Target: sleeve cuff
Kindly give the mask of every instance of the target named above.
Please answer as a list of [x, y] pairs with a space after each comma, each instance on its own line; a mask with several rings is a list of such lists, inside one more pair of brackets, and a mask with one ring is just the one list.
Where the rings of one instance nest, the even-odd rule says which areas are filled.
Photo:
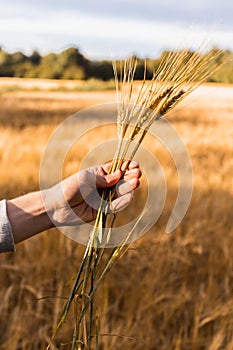
[[0, 253], [3, 252], [14, 252], [15, 250], [14, 238], [13, 235], [11, 225], [8, 218], [7, 214], [6, 205], [6, 201], [5, 199], [0, 201]]

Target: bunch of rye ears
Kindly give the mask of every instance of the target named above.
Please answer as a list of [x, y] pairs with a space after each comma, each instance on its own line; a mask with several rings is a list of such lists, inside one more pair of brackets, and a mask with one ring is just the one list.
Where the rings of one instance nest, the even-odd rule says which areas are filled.
[[[113, 63], [113, 69], [115, 77], [118, 107], [117, 123], [118, 145], [109, 173], [121, 169], [124, 162], [125, 170], [123, 169], [122, 176], [136, 153], [152, 124], [172, 109], [208, 77], [219, 68], [218, 59], [222, 51], [214, 50], [202, 54], [200, 49], [195, 51], [185, 50], [173, 51], [164, 54], [160, 64], [149, 81], [146, 78], [146, 63], [144, 71], [144, 77], [136, 94], [134, 92], [134, 77], [137, 66], [137, 61], [135, 57], [131, 57], [123, 61]], [[111, 213], [110, 206], [115, 193], [114, 187], [103, 191], [96, 219], [89, 236], [89, 240], [81, 263], [74, 282], [72, 290], [61, 312], [47, 349], [55, 348], [55, 336], [65, 321], [72, 304], [74, 303], [76, 312], [71, 349], [86, 350], [99, 349], [99, 319], [94, 302], [94, 296], [97, 289], [106, 274], [120, 257], [125, 253], [129, 246], [129, 241], [135, 226], [128, 232], [117, 247], [106, 250], [117, 213]], [[102, 259], [107, 250], [107, 258]]]

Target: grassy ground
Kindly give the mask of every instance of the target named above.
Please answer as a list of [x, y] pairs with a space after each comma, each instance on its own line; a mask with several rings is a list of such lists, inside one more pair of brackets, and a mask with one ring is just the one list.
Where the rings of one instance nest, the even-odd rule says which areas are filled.
[[114, 80], [106, 81], [106, 82], [93, 78], [85, 81], [83, 80], [62, 80], [40, 79], [18, 78], [0, 78], [0, 93], [14, 92], [27, 91], [44, 91], [67, 92], [94, 91], [100, 91], [113, 90], [115, 86]]
[[[147, 235], [132, 244], [131, 248], [108, 275], [98, 293], [97, 301], [101, 322], [101, 349], [173, 350], [229, 350], [233, 349], [233, 260], [232, 256], [233, 236], [232, 218], [233, 200], [232, 174], [233, 170], [233, 107], [232, 88], [209, 85], [201, 88], [178, 109], [168, 117], [183, 138], [191, 157], [194, 174], [194, 191], [190, 207], [184, 219], [177, 229], [170, 235], [164, 233], [177, 192], [177, 178], [175, 166], [168, 153], [149, 138], [144, 142], [155, 154], [165, 172], [168, 190], [164, 211], [156, 224]], [[45, 349], [48, 340], [64, 301], [72, 287], [69, 281], [76, 273], [84, 248], [53, 229], [18, 245], [16, 253], [1, 254], [0, 259], [0, 350], [29, 350]], [[115, 102], [115, 92], [51, 92], [39, 89], [39, 91], [2, 92], [0, 96], [0, 133], [0, 190], [1, 198], [9, 198], [38, 189], [38, 177], [41, 155], [50, 136], [59, 123], [75, 112], [100, 103]], [[89, 140], [84, 138], [78, 152], [71, 151], [66, 160], [64, 174], [68, 175], [78, 169], [85, 153], [89, 151], [99, 139], [106, 139], [110, 135], [103, 129]], [[74, 321], [72, 314], [58, 338], [59, 349], [69, 349], [70, 329]], [[138, 198], [144, 197], [145, 188], [143, 184], [137, 194]], [[139, 200], [129, 210], [135, 212]]]

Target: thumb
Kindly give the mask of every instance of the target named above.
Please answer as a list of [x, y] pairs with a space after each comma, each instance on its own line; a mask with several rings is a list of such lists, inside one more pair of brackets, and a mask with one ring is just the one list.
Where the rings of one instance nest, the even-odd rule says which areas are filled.
[[118, 170], [114, 172], [114, 173], [106, 175], [96, 175], [96, 187], [99, 188], [104, 188], [113, 186], [120, 180], [121, 176], [121, 172], [122, 171]]

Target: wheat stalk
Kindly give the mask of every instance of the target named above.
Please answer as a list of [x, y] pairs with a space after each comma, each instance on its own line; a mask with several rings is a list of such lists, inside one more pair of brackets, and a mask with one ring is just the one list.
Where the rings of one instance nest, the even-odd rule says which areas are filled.
[[[200, 50], [193, 52], [186, 50], [172, 51], [164, 56], [157, 70], [150, 81], [146, 81], [146, 63], [144, 71], [144, 78], [134, 100], [134, 77], [137, 66], [137, 61], [135, 57], [131, 57], [120, 63], [113, 62], [113, 68], [116, 84], [117, 106], [118, 106], [117, 125], [118, 145], [109, 173], [121, 169], [123, 162], [127, 157], [128, 161], [122, 175], [126, 170], [128, 165], [135, 155], [150, 127], [154, 122], [166, 114], [172, 109], [219, 67], [215, 60], [222, 51], [215, 51], [215, 56], [210, 52], [206, 54], [201, 54]], [[113, 188], [103, 192], [98, 212], [83, 259], [76, 277], [71, 294], [61, 313], [52, 336], [52, 342], [66, 318], [71, 306], [75, 299], [79, 299], [80, 310], [77, 316], [71, 349], [88, 350], [92, 349], [92, 339], [96, 338], [95, 349], [98, 350], [98, 318], [95, 314], [94, 297], [97, 288], [106, 274], [116, 262], [128, 249], [128, 243], [134, 228], [128, 233], [119, 246], [111, 249], [105, 262], [103, 256], [111, 236], [111, 232], [117, 213], [109, 215], [111, 203], [115, 192]], [[109, 225], [108, 218], [112, 215]], [[51, 348], [49, 343], [47, 349]]]

